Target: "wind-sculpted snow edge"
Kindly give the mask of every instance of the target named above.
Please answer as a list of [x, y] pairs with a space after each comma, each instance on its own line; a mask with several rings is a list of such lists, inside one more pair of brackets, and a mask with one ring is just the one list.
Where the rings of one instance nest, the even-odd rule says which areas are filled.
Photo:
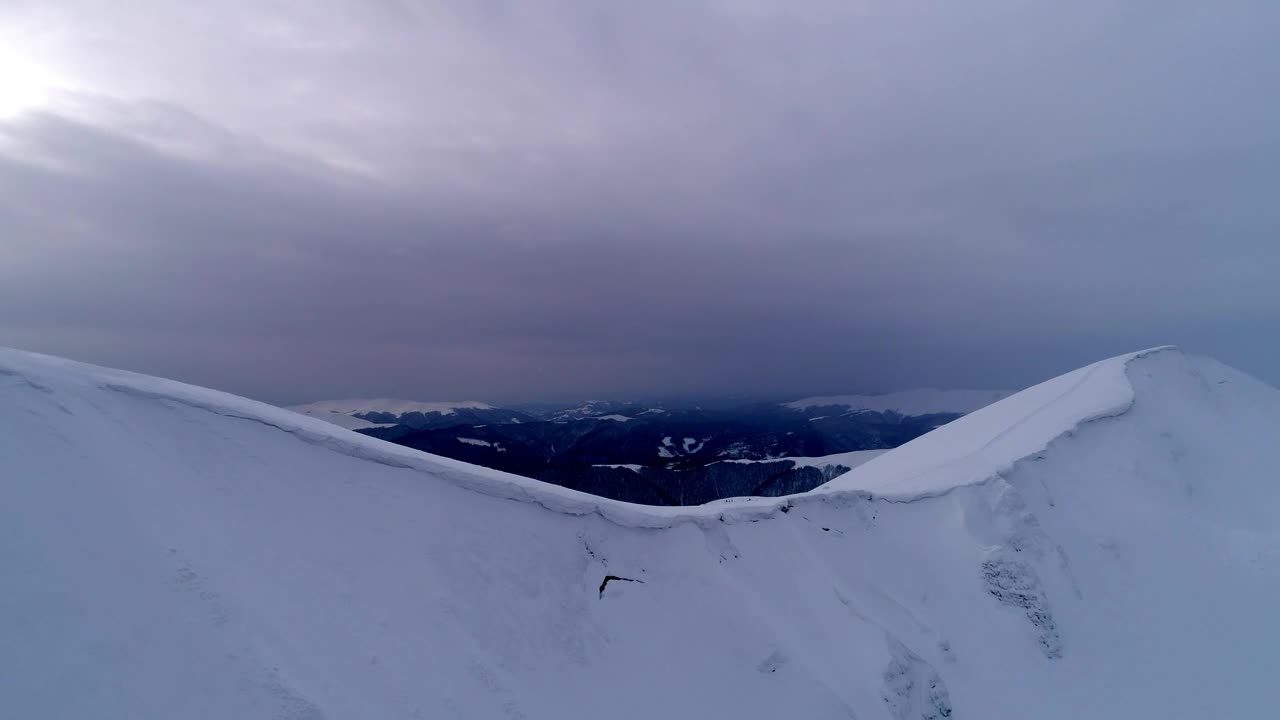
[[1127, 374], [1133, 362], [1160, 352], [1180, 352], [1175, 346], [1160, 346], [1104, 360], [1043, 382], [957, 420], [881, 456], [831, 481], [810, 493], [830, 495], [857, 490], [886, 501], [907, 502], [942, 495], [961, 487], [983, 483], [1012, 471], [1020, 462], [1039, 455], [1061, 438], [1071, 436], [1086, 424], [1120, 416], [1132, 409], [1136, 394]]
[[301, 441], [364, 460], [417, 471], [485, 495], [540, 505], [555, 512], [573, 515], [596, 514], [621, 526], [658, 529], [688, 522], [700, 524], [751, 521], [777, 516], [795, 504], [846, 498], [874, 498], [894, 502], [909, 502], [945, 494], [959, 487], [981, 483], [1007, 472], [1020, 462], [1043, 451], [1058, 438], [1069, 435], [1085, 423], [1123, 414], [1133, 405], [1134, 391], [1125, 374], [1131, 361], [1175, 347], [1162, 346], [1105, 360], [1022, 391], [890, 452], [814, 490], [792, 496], [731, 498], [693, 507], [644, 506], [607, 499], [518, 476], [428, 454], [346, 430], [323, 421], [232, 394], [165, 379], [16, 350], [0, 349], [0, 372], [53, 392], [80, 384], [158, 401], [179, 403], [216, 414], [261, 423], [293, 435]]

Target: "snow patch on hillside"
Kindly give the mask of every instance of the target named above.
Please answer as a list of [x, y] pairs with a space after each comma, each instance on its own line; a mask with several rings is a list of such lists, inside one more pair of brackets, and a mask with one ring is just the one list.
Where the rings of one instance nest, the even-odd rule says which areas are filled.
[[504, 453], [508, 451], [498, 442], [493, 442], [481, 439], [459, 436], [454, 439], [461, 443], [474, 446], [494, 449], [498, 452]]
[[701, 451], [705, 444], [710, 438], [704, 438], [700, 439], [692, 437], [684, 437], [682, 443], [682, 450], [687, 455], [691, 455]]

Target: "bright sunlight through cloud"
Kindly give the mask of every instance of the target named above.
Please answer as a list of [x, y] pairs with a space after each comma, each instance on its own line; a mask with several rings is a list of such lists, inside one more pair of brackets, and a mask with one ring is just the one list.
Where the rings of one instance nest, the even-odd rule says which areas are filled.
[[58, 91], [67, 89], [69, 84], [51, 69], [16, 50], [0, 42], [0, 119], [13, 117], [22, 113], [47, 105]]

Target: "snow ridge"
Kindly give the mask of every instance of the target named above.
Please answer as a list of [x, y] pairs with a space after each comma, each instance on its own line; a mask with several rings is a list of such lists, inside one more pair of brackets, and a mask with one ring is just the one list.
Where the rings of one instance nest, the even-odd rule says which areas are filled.
[[697, 508], [645, 508], [592, 498], [389, 445], [296, 414], [191, 386], [10, 351], [0, 351], [0, 464], [8, 501], [0, 504], [0, 586], [5, 587], [0, 694], [20, 717], [541, 717], [679, 718], [709, 706], [725, 717], [896, 718], [1262, 717], [1270, 710], [1280, 584], [1280, 487], [1274, 481], [1274, 439], [1280, 431], [1280, 391], [1213, 362], [1155, 350], [1116, 358], [1050, 381], [917, 441], [913, 453], [888, 452], [821, 490], [786, 499], [739, 499]]
[[684, 522], [742, 521], [771, 517], [790, 504], [823, 498], [866, 495], [902, 502], [939, 495], [960, 486], [983, 482], [1011, 469], [1017, 462], [1042, 451], [1058, 437], [1072, 433], [1080, 424], [1124, 413], [1133, 403], [1133, 390], [1124, 374], [1131, 361], [1157, 352], [1177, 350], [1172, 346], [1162, 346], [1105, 360], [1037, 385], [953, 422], [881, 456], [808, 493], [774, 498], [730, 498], [694, 507], [653, 507], [616, 501], [410, 449], [342, 429], [324, 421], [223, 392], [119, 370], [109, 369], [54, 357], [0, 348], [0, 372], [17, 376], [38, 387], [43, 382], [91, 384], [117, 392], [196, 407], [217, 414], [262, 423], [329, 450], [390, 466], [418, 470], [483, 494], [537, 504], [551, 510], [574, 515], [597, 514], [619, 525], [660, 529]]
[[861, 490], [886, 499], [905, 501], [941, 494], [958, 487], [982, 482], [1011, 470], [1018, 463], [1043, 451], [1058, 438], [1072, 434], [1083, 424], [1127, 413], [1134, 400], [1134, 390], [1126, 374], [1131, 362], [1161, 352], [1178, 352], [1175, 346], [1161, 346], [1101, 361], [1024, 390], [926, 434], [851, 471], [818, 490], [829, 492]]

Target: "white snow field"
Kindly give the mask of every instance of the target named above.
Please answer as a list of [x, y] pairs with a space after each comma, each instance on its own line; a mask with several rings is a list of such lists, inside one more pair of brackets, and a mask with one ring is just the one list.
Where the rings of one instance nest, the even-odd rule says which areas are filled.
[[391, 445], [271, 406], [192, 386], [15, 351], [0, 351], [0, 711], [5, 718], [362, 718], [802, 718], [917, 719], [1238, 718], [1275, 716], [1280, 594], [1280, 392], [1215, 362], [1163, 348], [1105, 361], [1015, 395], [879, 457], [811, 493], [785, 498], [727, 500], [695, 508], [650, 508], [609, 501]]

